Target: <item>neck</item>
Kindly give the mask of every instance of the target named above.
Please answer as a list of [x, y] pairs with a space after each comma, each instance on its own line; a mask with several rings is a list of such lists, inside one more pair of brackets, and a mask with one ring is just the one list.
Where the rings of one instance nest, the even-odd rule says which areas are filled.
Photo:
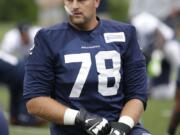
[[77, 25], [79, 24], [75, 24], [70, 21], [70, 24], [75, 28], [79, 30], [85, 31], [89, 31], [94, 29], [94, 27], [95, 29], [98, 24], [98, 21], [96, 17], [92, 18], [94, 19], [90, 19], [92, 20], [87, 23]]

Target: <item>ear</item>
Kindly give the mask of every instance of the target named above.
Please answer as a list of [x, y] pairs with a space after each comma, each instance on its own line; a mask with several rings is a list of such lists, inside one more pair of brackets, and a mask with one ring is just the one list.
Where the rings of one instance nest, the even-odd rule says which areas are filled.
[[102, 0], [95, 0], [95, 7], [98, 8], [100, 4], [100, 1]]

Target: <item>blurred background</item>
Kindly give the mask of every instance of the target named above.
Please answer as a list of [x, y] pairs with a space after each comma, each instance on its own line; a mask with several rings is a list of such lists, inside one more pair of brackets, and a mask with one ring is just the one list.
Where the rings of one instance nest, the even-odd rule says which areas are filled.
[[[101, 18], [110, 19], [110, 18], [129, 23], [131, 23], [136, 27], [138, 40], [141, 48], [147, 59], [148, 83], [149, 100], [148, 103], [147, 108], [141, 120], [145, 127], [154, 135], [166, 135], [175, 103], [174, 96], [175, 98], [176, 81], [178, 76], [177, 72], [180, 62], [180, 53], [179, 49], [180, 33], [180, 0], [110, 0], [102, 0], [101, 6], [98, 10], [98, 14]], [[2, 111], [9, 125], [9, 135], [49, 135], [49, 125], [47, 122], [40, 119], [29, 116], [24, 108], [23, 99], [21, 98], [22, 92], [23, 68], [22, 64], [28, 53], [28, 51], [33, 45], [33, 37], [40, 28], [45, 27], [62, 22], [67, 18], [63, 6], [63, 0], [0, 0], [0, 78], [0, 111]], [[179, 126], [176, 132], [179, 135], [180, 131]], [[17, 73], [12, 72], [16, 68]], [[4, 64], [10, 64], [5, 67]]]

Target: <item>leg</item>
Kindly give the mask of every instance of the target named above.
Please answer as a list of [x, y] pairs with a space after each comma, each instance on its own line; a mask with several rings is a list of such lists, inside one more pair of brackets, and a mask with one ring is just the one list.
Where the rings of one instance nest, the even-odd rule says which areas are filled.
[[6, 62], [0, 59], [0, 75], [1, 75], [0, 79], [0, 83], [2, 83], [6, 85], [10, 88], [10, 92], [11, 96], [10, 101], [10, 116], [17, 117], [18, 111], [18, 103], [17, 99], [18, 100], [20, 96], [19, 87], [17, 84], [18, 80], [16, 66]]
[[0, 108], [0, 135], [8, 135], [9, 134], [8, 125], [8, 124]]
[[168, 135], [175, 135], [175, 134], [177, 127], [180, 122], [180, 67], [178, 71], [178, 76], [176, 86], [175, 100], [175, 104], [173, 109], [173, 113], [171, 117], [170, 123], [168, 129]]
[[170, 123], [168, 130], [168, 135], [175, 135], [176, 130], [178, 125], [180, 122], [180, 87], [178, 87], [176, 91], [175, 102], [173, 113], [171, 118]]

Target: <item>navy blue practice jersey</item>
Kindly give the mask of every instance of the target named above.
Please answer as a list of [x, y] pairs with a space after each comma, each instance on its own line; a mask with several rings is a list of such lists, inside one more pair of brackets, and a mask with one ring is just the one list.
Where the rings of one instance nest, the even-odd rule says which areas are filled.
[[[50, 28], [40, 30], [35, 38], [35, 46], [28, 59], [26, 65], [26, 70], [24, 84], [24, 98], [28, 100], [34, 97], [43, 96], [52, 96], [55, 100], [73, 109], [85, 108], [89, 112], [95, 113], [106, 118], [110, 121], [117, 121], [123, 106], [128, 100], [136, 98], [141, 100], [145, 103], [147, 99], [146, 86], [146, 76], [145, 59], [139, 48], [136, 38], [136, 32], [134, 27], [128, 24], [120, 23], [115, 21], [99, 20], [99, 23], [97, 27], [91, 31], [80, 31], [74, 28], [68, 23], [59, 24]], [[74, 127], [66, 126], [53, 125], [51, 130], [53, 135], [67, 134], [83, 134], [82, 130], [78, 130]]]

